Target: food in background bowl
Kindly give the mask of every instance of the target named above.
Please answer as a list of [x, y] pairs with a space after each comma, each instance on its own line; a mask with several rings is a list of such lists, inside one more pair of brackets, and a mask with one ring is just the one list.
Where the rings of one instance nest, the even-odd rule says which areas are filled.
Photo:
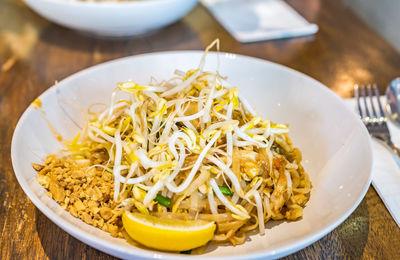
[[97, 35], [115, 37], [129, 36], [146, 33], [166, 26], [179, 20], [191, 10], [197, 4], [198, 0], [155, 0], [133, 1], [94, 1], [79, 1], [57, 0], [23, 0], [26, 4], [40, 15], [57, 24], [73, 29], [86, 32]]
[[296, 220], [303, 216], [303, 208], [310, 197], [311, 183], [301, 164], [302, 157], [299, 149], [294, 148], [288, 134], [289, 126], [262, 119], [239, 93], [237, 87], [226, 87], [224, 78], [217, 72], [211, 73], [203, 70], [207, 52], [218, 40], [206, 49], [198, 68], [186, 72], [176, 71], [176, 76], [168, 80], [156, 81], [144, 86], [131, 81], [120, 83], [112, 95], [110, 106], [98, 113], [89, 110], [90, 117], [82, 131], [71, 141], [64, 141], [66, 148], [61, 154], [48, 156], [44, 165], [33, 164], [38, 173], [37, 181], [49, 190], [48, 194], [73, 215], [90, 224], [109, 232], [114, 236], [124, 237], [123, 229], [136, 241], [151, 248], [170, 251], [185, 251], [205, 245], [209, 240], [241, 244], [245, 242], [246, 233], [257, 228], [262, 236], [265, 231], [264, 224], [270, 220]]

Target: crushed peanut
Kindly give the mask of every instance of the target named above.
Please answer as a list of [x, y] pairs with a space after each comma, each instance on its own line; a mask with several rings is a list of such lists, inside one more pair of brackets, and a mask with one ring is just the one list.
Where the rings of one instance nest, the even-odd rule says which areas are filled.
[[113, 200], [113, 192], [114, 188], [112, 174], [93, 168], [88, 170], [77, 164], [74, 160], [66, 158], [57, 158], [55, 155], [51, 155], [46, 158], [44, 165], [32, 164], [32, 166], [38, 173], [37, 179], [39, 183], [48, 190], [47, 195], [58, 202], [62, 208], [66, 210], [73, 216], [79, 218], [88, 224], [92, 225], [110, 233], [115, 237], [123, 237], [121, 217], [122, 211], [115, 208], [116, 204]]

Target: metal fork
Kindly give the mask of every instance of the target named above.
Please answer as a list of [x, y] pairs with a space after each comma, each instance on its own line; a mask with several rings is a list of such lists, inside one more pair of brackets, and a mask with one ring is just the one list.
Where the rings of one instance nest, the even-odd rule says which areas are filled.
[[[371, 136], [383, 142], [388, 147], [392, 150], [394, 154], [400, 158], [400, 149], [392, 142], [390, 133], [387, 124], [387, 118], [384, 113], [380, 99], [379, 91], [375, 83], [373, 86], [369, 85], [365, 86], [361, 86], [355, 85], [354, 89], [360, 116], [366, 127]], [[371, 114], [370, 109], [372, 112]]]

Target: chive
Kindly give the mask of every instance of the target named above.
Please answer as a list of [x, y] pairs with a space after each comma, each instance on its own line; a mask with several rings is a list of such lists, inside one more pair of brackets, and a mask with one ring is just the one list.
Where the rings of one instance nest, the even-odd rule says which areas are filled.
[[184, 251], [179, 252], [182, 254], [191, 254], [192, 250], [188, 250]]
[[233, 194], [233, 193], [228, 187], [224, 186], [219, 186], [219, 188], [222, 193], [223, 194], [228, 196], [232, 196]]
[[169, 206], [171, 202], [171, 200], [170, 199], [163, 196], [159, 194], [157, 194], [156, 198], [153, 200], [157, 202], [161, 205], [166, 207], [170, 207]]

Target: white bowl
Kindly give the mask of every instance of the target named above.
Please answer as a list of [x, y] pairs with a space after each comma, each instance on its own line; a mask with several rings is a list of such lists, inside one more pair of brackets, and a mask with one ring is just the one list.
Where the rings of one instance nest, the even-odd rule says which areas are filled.
[[119, 2], [92, 2], [68, 0], [24, 0], [24, 2], [40, 15], [55, 23], [69, 28], [92, 33], [98, 35], [115, 37], [136, 35], [148, 32], [168, 25], [180, 19], [195, 6], [198, 0], [151, 0]]
[[[294, 252], [314, 242], [332, 230], [347, 218], [363, 198], [370, 184], [372, 157], [370, 139], [365, 127], [356, 115], [346, 106], [342, 100], [325, 86], [305, 75], [280, 65], [254, 58], [234, 54], [222, 53], [220, 57], [220, 74], [228, 76], [229, 83], [236, 86], [262, 116], [273, 121], [290, 124], [290, 135], [294, 144], [303, 151], [303, 164], [313, 183], [311, 198], [305, 209], [303, 218], [299, 221], [268, 224], [265, 237], [254, 233], [244, 244], [235, 247], [228, 245], [211, 245], [202, 258], [234, 259], [277, 258]], [[82, 124], [80, 112], [58, 100], [67, 99], [87, 109], [90, 104], [101, 102], [108, 104], [112, 92], [117, 82], [133, 79], [140, 83], [147, 83], [151, 76], [161, 79], [166, 79], [172, 76], [175, 69], [185, 70], [197, 67], [202, 51], [181, 51], [139, 55], [108, 62], [79, 72], [61, 81], [40, 96], [46, 116], [56, 129], [66, 138], [72, 138], [79, 130], [76, 125]], [[15, 130], [12, 142], [12, 161], [15, 173], [22, 188], [36, 206], [57, 225], [76, 238], [100, 250], [121, 258], [177, 258], [186, 256], [137, 248], [120, 239], [113, 238], [108, 234], [73, 217], [65, 211], [54, 201], [45, 195], [45, 190], [36, 181], [36, 174], [31, 166], [31, 162], [41, 162], [46, 155], [57, 152], [61, 147], [39, 112], [30, 106], [21, 117]], [[206, 69], [212, 71], [216, 70], [217, 58], [216, 53], [210, 53], [207, 58]], [[74, 118], [74, 124], [70, 118]]]

